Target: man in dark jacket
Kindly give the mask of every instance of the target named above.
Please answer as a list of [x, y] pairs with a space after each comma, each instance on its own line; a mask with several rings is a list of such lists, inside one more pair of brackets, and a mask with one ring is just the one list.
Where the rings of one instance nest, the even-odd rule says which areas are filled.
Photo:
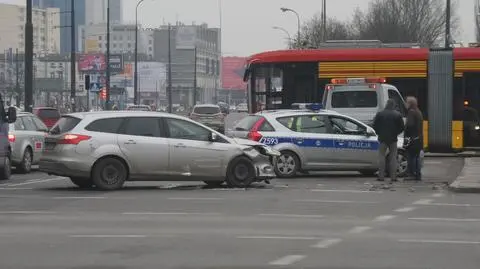
[[405, 127], [402, 116], [399, 112], [395, 110], [396, 105], [395, 100], [389, 99], [384, 110], [377, 113], [374, 119], [373, 126], [378, 136], [379, 146], [379, 170], [378, 181], [384, 181], [385, 173], [387, 149], [389, 154], [388, 153], [390, 177], [392, 181], [397, 181], [397, 155], [398, 149], [397, 144], [399, 135], [403, 132]]
[[406, 102], [408, 111], [405, 131], [404, 136], [404, 146], [407, 150], [408, 164], [409, 177], [408, 179], [420, 181], [421, 179], [421, 164], [420, 155], [423, 148], [423, 116], [421, 111], [419, 110], [417, 100], [415, 97], [408, 97]]

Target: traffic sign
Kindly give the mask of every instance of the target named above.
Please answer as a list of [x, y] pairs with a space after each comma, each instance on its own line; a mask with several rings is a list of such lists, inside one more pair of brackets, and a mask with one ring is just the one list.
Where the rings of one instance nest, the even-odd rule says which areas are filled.
[[97, 92], [101, 90], [102, 86], [100, 83], [91, 83], [90, 86], [90, 91], [93, 92]]

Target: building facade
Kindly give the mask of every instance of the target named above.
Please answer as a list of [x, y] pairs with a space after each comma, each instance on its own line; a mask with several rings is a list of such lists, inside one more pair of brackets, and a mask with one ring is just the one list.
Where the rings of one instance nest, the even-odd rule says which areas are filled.
[[[71, 50], [71, 12], [71, 1], [65, 0], [33, 0], [33, 7], [42, 9], [49, 8], [59, 8], [59, 16], [60, 20], [56, 27], [58, 27], [60, 31], [60, 53], [69, 53]], [[75, 22], [74, 26], [76, 31], [78, 31], [79, 26], [85, 24], [86, 10], [86, 5], [85, 0], [74, 0], [75, 16]], [[80, 51], [77, 47], [76, 52]]]
[[[168, 48], [169, 40], [171, 45], [172, 93], [173, 103], [188, 106], [192, 106], [196, 103], [216, 103], [218, 100], [218, 89], [221, 87], [220, 82], [220, 63], [221, 57], [220, 28], [209, 28], [207, 24], [197, 25], [186, 25], [179, 23], [169, 27], [165, 25], [159, 28], [154, 30], [153, 41], [154, 46], [153, 50], [154, 54], [153, 58], [157, 61], [167, 63], [168, 68]], [[196, 90], [193, 89], [196, 83]]]
[[[85, 25], [102, 24], [107, 22], [107, 6], [108, 0], [86, 0], [86, 10], [88, 10], [88, 13], [86, 13], [85, 21]], [[110, 22], [114, 24], [118, 24], [122, 23], [123, 11], [123, 7], [122, 0], [110, 0]]]
[[[59, 8], [47, 8], [45, 9], [33, 9], [32, 13], [34, 53], [36, 54], [49, 53], [60, 53], [60, 28], [57, 27], [60, 21]], [[24, 52], [25, 42], [25, 32], [26, 10], [25, 6], [12, 5], [8, 4], [0, 4], [0, 53], [6, 51], [15, 51], [17, 48], [20, 52]]]

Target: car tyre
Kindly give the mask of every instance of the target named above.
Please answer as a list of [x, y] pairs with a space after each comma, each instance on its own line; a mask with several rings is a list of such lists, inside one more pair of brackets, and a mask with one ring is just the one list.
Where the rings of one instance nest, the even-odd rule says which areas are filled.
[[250, 159], [246, 157], [240, 156], [242, 157], [238, 157], [231, 161], [227, 169], [226, 182], [229, 187], [240, 188], [245, 188], [251, 185], [255, 178], [255, 172], [254, 167]]
[[71, 182], [78, 187], [84, 189], [91, 188], [94, 186], [93, 181], [93, 180], [89, 178], [71, 177], [70, 178]]
[[277, 158], [274, 167], [275, 172], [278, 178], [291, 178], [296, 176], [300, 169], [300, 160], [296, 154], [290, 151], [281, 151], [281, 155]]
[[224, 182], [225, 181], [204, 181], [204, 182], [208, 187], [212, 188], [216, 188], [221, 187]]
[[98, 189], [108, 191], [120, 189], [128, 178], [128, 170], [124, 162], [116, 158], [109, 157], [99, 160], [94, 166], [92, 173], [92, 179], [93, 183]]
[[26, 174], [31, 172], [32, 167], [33, 155], [32, 150], [28, 147], [27, 147], [24, 152], [21, 163], [18, 165], [19, 172]]
[[0, 181], [7, 180], [9, 180], [11, 176], [12, 171], [11, 166], [11, 158], [10, 153], [6, 156], [5, 156], [3, 165], [0, 169]]

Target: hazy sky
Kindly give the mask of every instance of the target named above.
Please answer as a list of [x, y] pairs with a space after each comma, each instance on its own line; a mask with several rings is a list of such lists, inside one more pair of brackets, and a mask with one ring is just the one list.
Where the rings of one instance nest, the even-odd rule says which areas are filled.
[[[293, 37], [297, 30], [297, 17], [292, 13], [282, 13], [279, 8], [283, 6], [296, 10], [300, 15], [303, 22], [321, 10], [321, 0], [315, 0], [196, 0], [145, 0], [139, 8], [139, 21], [149, 27], [157, 26], [163, 23], [174, 23], [178, 20], [188, 24], [194, 22], [198, 24], [205, 22], [214, 27], [218, 27], [220, 23], [220, 12], [219, 3], [222, 2], [223, 51], [225, 55], [246, 56], [257, 52], [285, 48], [286, 36], [282, 31], [272, 29], [273, 25], [287, 29]], [[459, 14], [461, 14], [461, 36], [456, 37], [457, 41], [469, 42], [474, 40], [474, 16], [473, 7], [474, 0], [457, 0], [459, 4]], [[343, 20], [348, 20], [356, 7], [367, 8], [369, 0], [327, 0], [327, 13], [331, 16]], [[124, 0], [124, 17], [126, 21], [134, 22], [135, 15], [134, 11], [137, 0]], [[25, 0], [0, 0], [2, 2], [25, 3]]]

